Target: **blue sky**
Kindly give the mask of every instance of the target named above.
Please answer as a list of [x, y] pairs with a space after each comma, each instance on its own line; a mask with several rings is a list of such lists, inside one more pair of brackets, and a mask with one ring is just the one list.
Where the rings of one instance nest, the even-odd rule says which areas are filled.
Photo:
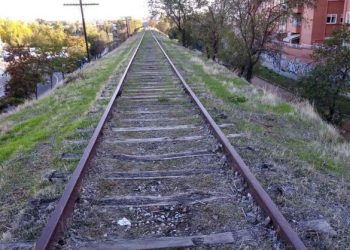
[[[71, 21], [76, 20], [80, 20], [80, 11], [78, 7], [64, 7], [62, 3], [78, 3], [80, 0], [0, 0], [0, 18], [8, 18], [29, 21], [38, 18], [49, 20], [66, 20]], [[113, 19], [124, 16], [131, 16], [139, 18], [147, 17], [148, 15], [147, 0], [82, 0], [86, 3], [93, 2], [99, 3], [99, 6], [91, 6], [85, 7], [85, 15], [86, 19], [91, 20]]]

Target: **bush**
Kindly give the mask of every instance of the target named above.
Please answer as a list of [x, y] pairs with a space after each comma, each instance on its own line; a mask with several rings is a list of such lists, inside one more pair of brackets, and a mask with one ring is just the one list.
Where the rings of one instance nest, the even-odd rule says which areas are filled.
[[16, 106], [24, 102], [24, 99], [13, 97], [6, 97], [2, 99], [0, 99], [0, 113], [4, 112], [4, 111], [12, 106]]

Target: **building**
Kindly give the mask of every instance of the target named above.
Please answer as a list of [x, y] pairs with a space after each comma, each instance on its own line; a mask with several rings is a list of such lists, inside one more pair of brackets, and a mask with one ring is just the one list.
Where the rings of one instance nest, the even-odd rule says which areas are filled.
[[350, 0], [345, 0], [344, 7], [344, 11], [343, 16], [345, 17], [344, 21], [346, 22], [344, 23], [350, 24]]
[[350, 23], [350, 0], [317, 0], [315, 8], [300, 7], [296, 9], [294, 15], [285, 23], [285, 30], [286, 36], [283, 41], [290, 44], [297, 45], [296, 47], [306, 48], [310, 48], [315, 45], [323, 43], [326, 38], [330, 37], [333, 31], [340, 28], [345, 23]]

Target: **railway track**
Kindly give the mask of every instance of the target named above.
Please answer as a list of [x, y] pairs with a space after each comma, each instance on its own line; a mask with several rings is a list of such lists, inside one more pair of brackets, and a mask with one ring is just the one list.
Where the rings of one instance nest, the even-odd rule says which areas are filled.
[[[64, 249], [122, 249], [193, 248], [210, 247], [235, 249], [244, 246], [250, 246], [254, 248], [274, 248], [282, 243], [274, 237], [277, 231], [288, 247], [299, 249], [306, 248], [254, 177], [244, 163], [186, 83], [151, 32], [145, 32], [88, 146], [62, 197], [36, 245], [36, 249], [47, 249], [53, 246]], [[268, 224], [270, 217], [275, 227]]]

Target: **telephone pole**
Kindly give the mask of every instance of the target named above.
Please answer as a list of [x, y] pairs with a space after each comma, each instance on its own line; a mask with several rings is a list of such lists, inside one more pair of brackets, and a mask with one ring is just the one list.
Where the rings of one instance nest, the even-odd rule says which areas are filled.
[[83, 6], [93, 6], [100, 5], [97, 3], [82, 3], [82, 0], [79, 0], [79, 3], [67, 3], [63, 5], [66, 6], [80, 6], [82, 21], [84, 35], [86, 50], [88, 61], [89, 63], [90, 61], [90, 57], [88, 43], [87, 37], [86, 26], [85, 22]]
[[129, 24], [129, 20], [132, 18], [128, 17], [125, 17], [125, 20], [127, 32], [127, 36], [129, 39], [130, 35]]

